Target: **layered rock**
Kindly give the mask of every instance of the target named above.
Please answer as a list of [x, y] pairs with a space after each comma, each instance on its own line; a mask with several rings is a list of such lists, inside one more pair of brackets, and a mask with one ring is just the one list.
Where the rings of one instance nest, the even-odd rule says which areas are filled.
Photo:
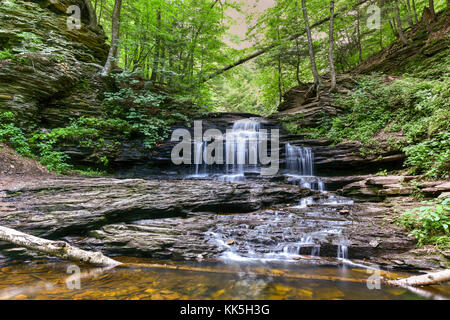
[[351, 175], [365, 173], [373, 173], [383, 169], [397, 169], [401, 168], [405, 157], [404, 153], [397, 150], [381, 149], [375, 153], [369, 154], [362, 153], [363, 148], [362, 144], [358, 141], [334, 144], [330, 140], [325, 138], [317, 139], [308, 139], [301, 135], [286, 135], [281, 137], [283, 143], [288, 143], [299, 146], [310, 147], [314, 155], [314, 159], [316, 170], [320, 175], [338, 175], [349, 174]]
[[[275, 119], [284, 119], [295, 118], [296, 122], [300, 127], [305, 128], [317, 127], [324, 116], [328, 117], [337, 116], [345, 111], [333, 101], [333, 96], [331, 92], [330, 80], [324, 75], [322, 85], [319, 89], [319, 92], [315, 92], [313, 84], [304, 84], [296, 86], [286, 92], [283, 97], [283, 101], [278, 107], [278, 113], [271, 116]], [[347, 74], [342, 74], [337, 77], [337, 90], [340, 92], [348, 92], [355, 84], [355, 78]]]
[[[434, 268], [445, 262], [440, 259], [430, 261], [425, 257], [417, 258], [409, 252], [415, 248], [415, 241], [407, 236], [402, 228], [393, 224], [395, 217], [389, 207], [375, 203], [358, 203], [290, 185], [268, 182], [231, 183], [212, 181], [148, 181], [139, 179], [85, 178], [70, 178], [60, 179], [51, 178], [44, 180], [25, 183], [16, 188], [6, 186], [0, 191], [1, 225], [43, 237], [63, 239], [82, 248], [92, 250], [99, 249], [110, 255], [119, 254], [149, 256], [154, 258], [187, 259], [219, 258], [226, 251], [245, 257], [252, 256], [262, 258], [278, 253], [287, 253], [288, 258], [308, 261], [311, 254], [325, 258], [335, 258], [345, 245], [349, 258], [370, 261], [388, 266]], [[297, 206], [298, 199], [305, 199], [306, 205]], [[290, 252], [293, 245], [297, 252]], [[311, 251], [319, 246], [320, 251]]]
[[[5, 53], [0, 61], [0, 92], [12, 98], [0, 100], [0, 110], [13, 111], [18, 121], [27, 126], [35, 126], [41, 122], [43, 127], [55, 127], [68, 122], [69, 118], [101, 114], [99, 96], [103, 84], [99, 77], [99, 70], [106, 60], [108, 51], [103, 30], [91, 22], [83, 0], [27, 1], [18, 0], [13, 2], [3, 2], [0, 8], [0, 51]], [[77, 5], [81, 10], [81, 29], [70, 29], [67, 24], [69, 16], [66, 11], [70, 5]]]
[[179, 216], [184, 217], [190, 212], [214, 212], [219, 213], [242, 212], [251, 212], [273, 204], [293, 202], [304, 196], [312, 194], [312, 191], [289, 185], [279, 185], [268, 182], [244, 184], [219, 183], [212, 181], [177, 180], [160, 182], [137, 179], [74, 179], [53, 179], [45, 180], [35, 185], [21, 187], [15, 190], [6, 190], [7, 195], [3, 198], [6, 211], [0, 216], [0, 223], [22, 231], [44, 236], [64, 236], [82, 233], [100, 226], [116, 222], [128, 222], [137, 220]]
[[337, 192], [345, 196], [356, 197], [365, 199], [380, 200], [390, 197], [416, 195], [420, 194], [426, 197], [437, 197], [445, 193], [450, 191], [450, 182], [446, 181], [418, 181], [416, 176], [389, 176], [371, 176], [361, 180], [346, 185]]

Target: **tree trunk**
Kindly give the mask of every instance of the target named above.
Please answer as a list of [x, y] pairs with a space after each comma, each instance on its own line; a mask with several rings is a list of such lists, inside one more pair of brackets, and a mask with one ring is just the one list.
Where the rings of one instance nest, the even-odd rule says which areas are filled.
[[[282, 73], [281, 56], [281, 49], [278, 53], [277, 59], [278, 73], [278, 86], [279, 102], [281, 105], [283, 92], [282, 87]], [[277, 37], [280, 42], [280, 35], [279, 26], [277, 29]]]
[[111, 44], [107, 60], [102, 72], [102, 75], [105, 76], [109, 75], [111, 71], [114, 67], [116, 65], [116, 61], [118, 56], [119, 36], [120, 32], [120, 13], [122, 5], [122, 0], [115, 0], [115, 2], [112, 19], [112, 29]]
[[412, 25], [413, 27], [414, 23], [413, 20], [411, 7], [410, 0], [406, 0], [408, 12], [408, 19], [411, 27]]
[[10, 228], [0, 226], [0, 240], [4, 241], [23, 247], [61, 258], [90, 264], [106, 266], [116, 266], [121, 264], [121, 263], [105, 256], [100, 252], [91, 252], [80, 249], [70, 245], [66, 242], [62, 241], [52, 241], [26, 234]]
[[331, 91], [335, 91], [336, 87], [336, 76], [334, 62], [333, 58], [334, 38], [334, 0], [331, 0], [330, 5], [330, 13], [329, 34], [329, 46], [328, 57], [330, 70], [331, 84]]
[[[160, 58], [160, 41], [161, 43], [160, 35], [158, 34], [156, 36], [155, 50], [153, 58], [152, 71], [151, 77], [150, 79], [154, 85], [155, 82], [156, 84], [158, 72], [158, 66]], [[161, 8], [159, 8], [157, 12], [156, 23], [157, 21], [157, 26], [156, 28], [158, 33], [162, 30], [161, 29]]]
[[99, 13], [98, 22], [101, 23], [102, 14], [103, 12], [104, 5], [103, 1], [105, 0], [101, 0], [100, 5], [100, 9]]
[[407, 278], [398, 280], [394, 280], [388, 281], [389, 284], [397, 286], [421, 286], [438, 284], [444, 282], [450, 281], [450, 270], [445, 270], [438, 272], [425, 274], [425, 275], [414, 276]]
[[321, 84], [321, 80], [318, 73], [316, 65], [312, 39], [310, 27], [307, 13], [306, 0], [302, 0], [301, 2], [302, 4], [302, 8], [305, 26], [308, 41], [309, 55], [310, 55], [311, 67], [314, 79], [314, 84], [316, 91], [317, 94], [318, 92], [318, 88], [319, 88]]
[[435, 20], [436, 16], [434, 5], [434, 0], [429, 0], [429, 8], [431, 12], [432, 21], [433, 20]]
[[357, 15], [357, 23], [356, 25], [357, 37], [358, 55], [359, 63], [362, 63], [362, 50], [361, 39], [360, 24], [360, 20], [361, 14], [359, 9], [358, 8]]
[[418, 18], [415, 2], [415, 0], [412, 0], [412, 7], [414, 15], [416, 25], [418, 22]]
[[91, 27], [95, 27], [98, 25], [97, 21], [96, 12], [93, 7], [91, 1], [92, 0], [84, 0], [85, 6], [88, 12], [89, 18], [89, 26]]
[[397, 29], [399, 36], [401, 40], [404, 44], [407, 44], [407, 40], [406, 39], [403, 32], [401, 20], [399, 7], [398, 4], [398, 0], [396, 0], [395, 3], [395, 14], [397, 25]]

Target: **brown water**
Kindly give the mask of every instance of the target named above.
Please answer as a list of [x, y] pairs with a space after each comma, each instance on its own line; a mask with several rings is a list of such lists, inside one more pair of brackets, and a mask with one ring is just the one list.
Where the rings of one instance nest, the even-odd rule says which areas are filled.
[[[253, 263], [249, 264], [239, 263], [188, 263], [179, 264], [167, 262], [168, 267], [181, 269], [167, 269], [159, 260], [157, 266], [153, 267], [146, 266], [108, 270], [80, 266], [81, 275], [80, 288], [77, 289], [72, 273], [66, 273], [71, 263], [45, 260], [39, 262], [10, 264], [0, 268], [0, 299], [173, 299], [427, 299], [450, 299], [450, 286], [434, 286], [416, 293], [405, 289], [388, 287], [381, 284], [381, 289], [369, 290], [366, 281], [372, 274], [365, 269], [355, 268], [348, 266], [341, 267], [298, 264], [294, 263], [263, 264]], [[137, 263], [156, 263], [148, 260], [124, 258], [120, 260]], [[384, 276], [393, 278], [407, 275], [382, 272]]]

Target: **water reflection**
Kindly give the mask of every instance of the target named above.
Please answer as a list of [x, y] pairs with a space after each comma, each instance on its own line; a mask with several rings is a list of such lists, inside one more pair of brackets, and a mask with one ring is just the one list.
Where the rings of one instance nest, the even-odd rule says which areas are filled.
[[[23, 263], [0, 267], [0, 299], [208, 299], [411, 299], [450, 298], [450, 286], [433, 287], [414, 292], [406, 289], [392, 288], [382, 286], [380, 290], [369, 290], [365, 282], [371, 274], [365, 270], [348, 266], [344, 268], [325, 266], [317, 266], [287, 263], [273, 263], [257, 264], [208, 262], [185, 264], [167, 263], [166, 267], [159, 262], [158, 267], [145, 267], [106, 269], [93, 269], [81, 267], [82, 272], [81, 289], [68, 289], [66, 284], [68, 263], [60, 262], [46, 263]], [[145, 263], [150, 261], [134, 260], [124, 257], [122, 261]]]

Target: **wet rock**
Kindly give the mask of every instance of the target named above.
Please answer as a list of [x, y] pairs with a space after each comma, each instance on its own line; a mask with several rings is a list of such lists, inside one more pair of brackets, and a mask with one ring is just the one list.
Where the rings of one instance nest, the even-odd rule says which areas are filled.
[[[98, 230], [91, 232], [91, 236], [101, 240], [102, 249], [113, 254], [133, 252], [154, 257], [180, 259], [195, 259], [199, 253], [206, 258], [219, 258], [226, 250], [244, 258], [281, 258], [300, 256], [301, 260], [310, 255], [335, 258], [341, 245], [347, 245], [349, 258], [372, 260], [382, 258], [388, 261], [391, 254], [401, 254], [413, 248], [415, 244], [398, 226], [385, 223], [384, 209], [374, 204], [339, 204], [329, 205], [325, 201], [305, 208], [281, 206], [273, 209], [265, 209], [245, 214], [220, 215], [212, 214], [199, 214], [185, 218], [178, 218], [138, 221], [131, 224], [108, 225]], [[344, 217], [339, 213], [344, 209], [351, 213]]]
[[387, 197], [396, 196], [407, 196], [419, 192], [427, 196], [431, 196], [435, 197], [450, 190], [450, 183], [446, 181], [423, 182], [417, 181], [418, 177], [416, 176], [386, 176], [382, 177], [376, 176], [372, 176], [362, 180], [351, 183], [338, 190], [338, 193], [342, 195], [381, 201]]
[[395, 150], [381, 150], [376, 154], [363, 156], [361, 150], [362, 144], [358, 141], [333, 145], [331, 141], [325, 138], [319, 139], [304, 139], [300, 136], [291, 135], [283, 136], [280, 137], [283, 144], [288, 142], [292, 145], [307, 147], [311, 148], [314, 154], [315, 168], [322, 175], [338, 176], [372, 173], [379, 171], [381, 169], [400, 169], [406, 156], [401, 151]]
[[15, 210], [6, 212], [0, 216], [0, 224], [42, 236], [61, 236], [77, 234], [102, 225], [119, 222], [128, 222], [140, 219], [185, 216], [191, 212], [214, 212], [218, 213], [251, 212], [278, 203], [288, 203], [314, 193], [308, 189], [303, 189], [295, 186], [265, 182], [240, 183], [236, 184], [211, 181], [180, 180], [168, 181], [148, 181], [139, 179], [85, 178], [74, 178], [70, 179], [48, 179], [36, 185], [25, 186], [15, 190], [4, 190], [7, 194], [2, 200]]

